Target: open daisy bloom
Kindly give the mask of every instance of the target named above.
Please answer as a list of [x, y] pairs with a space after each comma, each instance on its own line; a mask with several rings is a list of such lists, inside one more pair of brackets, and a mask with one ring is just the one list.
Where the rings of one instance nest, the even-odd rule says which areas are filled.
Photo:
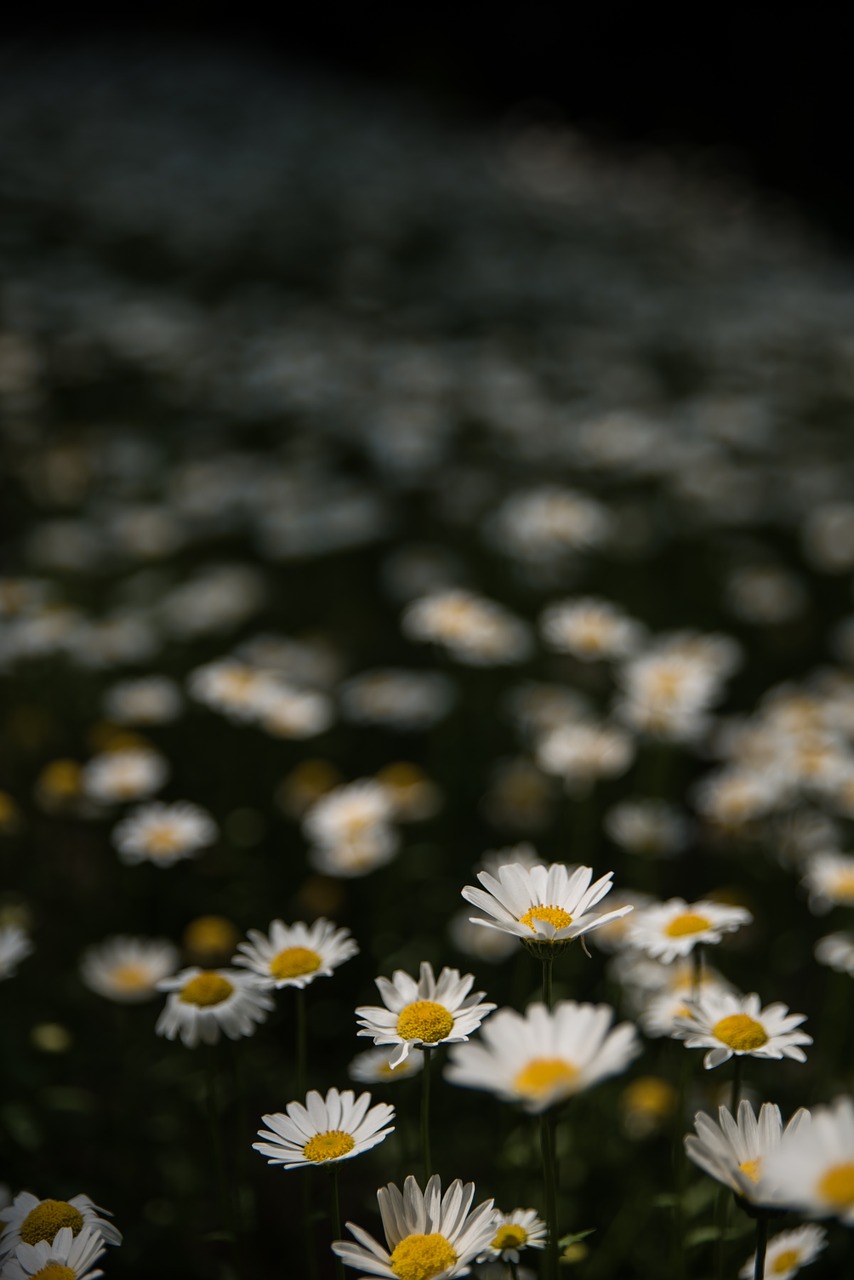
[[403, 1193], [394, 1183], [379, 1189], [377, 1195], [386, 1241], [385, 1249], [364, 1230], [348, 1222], [347, 1227], [357, 1242], [337, 1241], [332, 1244], [333, 1251], [345, 1264], [365, 1274], [386, 1277], [390, 1280], [447, 1280], [469, 1272], [469, 1264], [484, 1250], [495, 1235], [497, 1224], [492, 1199], [471, 1210], [475, 1190], [474, 1183], [464, 1184], [457, 1178], [442, 1196], [440, 1176], [431, 1176], [423, 1192], [412, 1175], [405, 1180]]
[[[816, 1259], [826, 1246], [827, 1241], [826, 1232], [821, 1228], [810, 1224], [793, 1230], [782, 1232], [768, 1241], [765, 1259], [764, 1275], [779, 1280], [792, 1280], [799, 1270]], [[755, 1273], [755, 1254], [745, 1264], [739, 1274], [742, 1280], [753, 1280]]]
[[336, 967], [358, 953], [358, 947], [347, 929], [338, 929], [328, 920], [321, 917], [309, 926], [300, 921], [288, 927], [280, 920], [272, 921], [268, 936], [257, 930], [248, 930], [249, 942], [239, 943], [237, 950], [243, 954], [234, 957], [233, 964], [251, 969], [256, 974], [272, 983], [277, 989], [286, 986], [305, 987], [317, 977], [330, 976]]
[[169, 977], [174, 971], [179, 959], [179, 954], [176, 948], [167, 940], [117, 936], [88, 949], [81, 958], [80, 973], [83, 981], [93, 992], [120, 1003], [138, 1003], [156, 996], [159, 982]]
[[366, 1092], [355, 1097], [353, 1090], [340, 1091], [331, 1087], [324, 1100], [318, 1091], [311, 1090], [304, 1105], [294, 1101], [286, 1105], [286, 1114], [277, 1113], [261, 1117], [270, 1129], [257, 1131], [264, 1142], [252, 1144], [254, 1149], [267, 1157], [269, 1163], [291, 1168], [311, 1164], [332, 1163], [353, 1157], [375, 1146], [393, 1130], [394, 1108], [384, 1102], [370, 1108], [371, 1094]]
[[854, 1098], [839, 1097], [831, 1106], [816, 1107], [811, 1114], [810, 1123], [802, 1125], [782, 1142], [767, 1162], [765, 1174], [780, 1203], [797, 1209], [805, 1215], [817, 1217], [837, 1216], [847, 1226], [854, 1226]]
[[96, 1234], [104, 1243], [119, 1245], [123, 1237], [118, 1229], [103, 1216], [107, 1211], [94, 1204], [85, 1194], [78, 1194], [68, 1201], [52, 1199], [41, 1200], [30, 1192], [25, 1191], [18, 1194], [11, 1205], [3, 1209], [4, 1227], [0, 1236], [0, 1259], [4, 1259], [22, 1245], [37, 1246], [43, 1243], [50, 1245], [63, 1230], [67, 1229], [74, 1238], [86, 1231]]
[[630, 912], [633, 907], [625, 905], [611, 912], [593, 914], [591, 910], [611, 889], [612, 871], [592, 884], [592, 868], [581, 866], [571, 872], [565, 864], [537, 865], [527, 868], [514, 863], [498, 868], [497, 878], [484, 871], [477, 876], [483, 888], [467, 886], [462, 890], [462, 897], [491, 918], [471, 917], [474, 923], [515, 935], [523, 941], [539, 948], [544, 945], [549, 952], [559, 943], [566, 943]]
[[674, 1019], [673, 1037], [683, 1040], [688, 1048], [707, 1048], [703, 1067], [710, 1069], [722, 1064], [734, 1055], [780, 1059], [787, 1057], [803, 1063], [807, 1058], [801, 1046], [813, 1043], [812, 1037], [796, 1029], [805, 1021], [806, 1015], [789, 1013], [787, 1006], [778, 1002], [761, 1009], [758, 995], [754, 993], [745, 996], [713, 989], [700, 994], [697, 999], [685, 1003], [690, 1015]]
[[235, 970], [207, 970], [189, 968], [158, 984], [158, 990], [169, 992], [168, 1000], [156, 1024], [155, 1032], [171, 1040], [179, 1036], [184, 1044], [193, 1049], [199, 1042], [212, 1044], [218, 1041], [222, 1031], [233, 1040], [252, 1034], [257, 1023], [263, 1022], [274, 1003], [255, 974], [245, 974]]
[[551, 1010], [541, 1003], [530, 1005], [524, 1016], [511, 1009], [502, 1009], [485, 1025], [479, 1042], [452, 1049], [445, 1077], [453, 1084], [490, 1091], [509, 1101], [520, 1103], [531, 1114], [542, 1112], [603, 1079], [622, 1071], [641, 1050], [634, 1027], [626, 1022], [612, 1029], [613, 1010], [607, 1006], [561, 1001]]
[[96, 1228], [84, 1227], [75, 1234], [69, 1226], [59, 1230], [52, 1241], [43, 1240], [35, 1244], [19, 1243], [12, 1257], [7, 1258], [2, 1270], [3, 1280], [94, 1280], [103, 1275], [103, 1271], [91, 1267], [105, 1251], [104, 1238]]
[[776, 1203], [773, 1191], [763, 1176], [766, 1157], [777, 1148], [784, 1134], [793, 1134], [810, 1115], [803, 1107], [793, 1115], [784, 1130], [780, 1109], [774, 1104], [764, 1102], [757, 1118], [750, 1103], [742, 1099], [735, 1119], [726, 1106], [719, 1107], [717, 1122], [703, 1112], [697, 1113], [694, 1121], [696, 1133], [685, 1136], [685, 1149], [690, 1159], [712, 1177], [751, 1204], [768, 1206]]
[[113, 833], [113, 841], [123, 862], [130, 864], [148, 861], [162, 867], [197, 854], [204, 848], [213, 844], [217, 837], [217, 826], [208, 813], [197, 805], [184, 801], [169, 803], [154, 801], [137, 808], [117, 825]]
[[678, 897], [666, 902], [650, 906], [638, 911], [627, 929], [626, 940], [628, 944], [665, 963], [687, 956], [699, 944], [717, 944], [725, 933], [729, 933], [752, 921], [752, 915], [747, 909], [704, 900], [689, 904]]
[[488, 1247], [480, 1256], [478, 1261], [499, 1260], [515, 1264], [519, 1262], [520, 1252], [527, 1248], [544, 1249], [547, 1239], [547, 1227], [545, 1222], [539, 1218], [534, 1209], [516, 1209], [507, 1214], [498, 1213], [495, 1234]]
[[475, 976], [469, 974], [461, 976], [457, 969], [443, 968], [437, 980], [429, 962], [422, 962], [418, 981], [400, 969], [394, 972], [392, 980], [382, 977], [375, 980], [385, 1007], [362, 1006], [356, 1009], [360, 1027], [358, 1036], [372, 1036], [376, 1045], [399, 1045], [398, 1049], [390, 1059], [390, 1067], [398, 1066], [417, 1044], [430, 1048], [436, 1044], [464, 1041], [496, 1006], [482, 1001], [483, 992], [469, 993]]

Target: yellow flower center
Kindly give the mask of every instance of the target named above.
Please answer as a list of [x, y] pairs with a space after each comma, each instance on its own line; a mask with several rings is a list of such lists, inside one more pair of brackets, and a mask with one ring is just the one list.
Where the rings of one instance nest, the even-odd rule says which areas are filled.
[[531, 908], [519, 918], [519, 922], [530, 928], [533, 933], [538, 932], [534, 921], [545, 921], [557, 929], [565, 928], [572, 923], [573, 917], [567, 912], [561, 908], [553, 905], [539, 905]]
[[829, 1204], [835, 1208], [846, 1209], [854, 1203], [854, 1162], [849, 1161], [831, 1167], [822, 1177], [818, 1184], [819, 1195]]
[[305, 1145], [303, 1149], [304, 1154], [308, 1160], [319, 1163], [324, 1161], [338, 1159], [349, 1153], [355, 1146], [353, 1136], [341, 1130], [330, 1130], [313, 1136]]
[[709, 929], [711, 923], [708, 918], [698, 913], [690, 912], [684, 912], [677, 916], [666, 925], [664, 929], [665, 935], [673, 938], [691, 935], [697, 933], [703, 932]]
[[180, 998], [182, 1002], [195, 1005], [199, 1007], [208, 1007], [220, 1004], [230, 996], [234, 990], [233, 984], [215, 972], [206, 971], [189, 980], [182, 989], [180, 993]]
[[239, 937], [239, 933], [231, 922], [222, 916], [201, 916], [190, 922], [184, 933], [184, 945], [190, 952], [205, 953], [224, 953], [231, 954]]
[[768, 1036], [761, 1024], [742, 1012], [720, 1019], [711, 1029], [712, 1035], [737, 1052], [750, 1052], [764, 1046], [768, 1041]]
[[142, 966], [128, 963], [116, 967], [111, 976], [113, 984], [116, 988], [127, 991], [137, 991], [145, 989], [151, 986], [150, 975]]
[[403, 1040], [418, 1040], [428, 1044], [434, 1044], [446, 1038], [453, 1030], [454, 1022], [452, 1014], [441, 1004], [426, 1000], [419, 1000], [408, 1005], [400, 1012], [397, 1022], [397, 1031]]
[[626, 1087], [623, 1093], [623, 1104], [627, 1110], [636, 1114], [658, 1117], [667, 1117], [674, 1108], [676, 1097], [674, 1087], [660, 1077], [646, 1076], [639, 1078]]
[[270, 974], [277, 979], [287, 979], [315, 972], [321, 967], [321, 958], [313, 949], [297, 946], [292, 946], [279, 951], [270, 962]]
[[503, 1224], [498, 1230], [491, 1243], [492, 1248], [500, 1251], [520, 1248], [524, 1246], [528, 1238], [528, 1232], [518, 1224]]
[[36, 1272], [32, 1273], [31, 1280], [76, 1280], [77, 1272], [72, 1268], [57, 1262], [50, 1262]]
[[453, 1266], [457, 1261], [457, 1254], [447, 1239], [440, 1233], [411, 1234], [401, 1240], [390, 1255], [390, 1266], [393, 1273], [401, 1280], [428, 1280]]
[[833, 895], [839, 901], [845, 903], [850, 903], [854, 902], [854, 870], [845, 870], [837, 873], [832, 884]]
[[803, 1256], [801, 1250], [796, 1248], [790, 1248], [780, 1252], [771, 1263], [769, 1271], [771, 1275], [782, 1275], [799, 1265]]
[[756, 1158], [740, 1163], [738, 1168], [754, 1185], [758, 1183], [760, 1174], [762, 1160], [761, 1156]]
[[558, 1088], [570, 1093], [580, 1074], [579, 1069], [573, 1064], [562, 1058], [534, 1058], [515, 1076], [513, 1083], [516, 1090], [520, 1095], [537, 1098]]
[[52, 1242], [57, 1233], [64, 1227], [71, 1228], [73, 1235], [77, 1235], [84, 1224], [84, 1217], [77, 1208], [67, 1202], [51, 1199], [46, 1199], [32, 1209], [21, 1223], [20, 1236], [22, 1242], [33, 1245], [43, 1241]]
[[182, 847], [182, 842], [176, 829], [173, 825], [165, 823], [151, 827], [146, 836], [147, 851], [151, 854], [167, 854], [180, 851]]

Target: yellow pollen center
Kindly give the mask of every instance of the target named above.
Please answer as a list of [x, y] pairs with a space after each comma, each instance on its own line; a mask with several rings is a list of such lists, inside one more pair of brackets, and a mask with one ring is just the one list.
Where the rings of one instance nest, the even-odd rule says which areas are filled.
[[524, 1228], [517, 1224], [505, 1224], [499, 1228], [491, 1243], [492, 1248], [500, 1251], [521, 1248], [527, 1243], [528, 1233]]
[[760, 1156], [756, 1158], [740, 1163], [738, 1168], [754, 1185], [758, 1183], [760, 1174], [762, 1160]]
[[270, 974], [277, 979], [288, 979], [315, 972], [321, 967], [321, 958], [313, 949], [297, 946], [292, 946], [279, 951], [270, 962]]
[[799, 1265], [803, 1256], [801, 1249], [792, 1248], [781, 1251], [771, 1263], [769, 1271], [771, 1275], [782, 1275], [786, 1273]]
[[151, 985], [150, 974], [141, 966], [129, 963], [118, 966], [111, 975], [114, 986], [119, 989], [127, 991], [139, 991], [147, 988]]
[[750, 1052], [764, 1046], [768, 1041], [768, 1036], [761, 1024], [742, 1012], [720, 1019], [711, 1029], [712, 1035], [737, 1052]]
[[854, 1162], [849, 1161], [831, 1167], [822, 1177], [818, 1184], [818, 1192], [822, 1199], [835, 1208], [840, 1209], [846, 1209], [854, 1203]]
[[834, 879], [832, 887], [834, 897], [839, 901], [847, 903], [854, 903], [854, 870], [846, 870], [837, 873]]
[[428, 1044], [434, 1044], [446, 1038], [453, 1031], [454, 1021], [452, 1014], [441, 1004], [426, 1000], [419, 1000], [408, 1005], [400, 1012], [397, 1022], [397, 1031], [403, 1040], [418, 1040]]
[[52, 1242], [57, 1233], [64, 1227], [71, 1228], [73, 1235], [77, 1235], [84, 1224], [84, 1218], [79, 1210], [67, 1202], [47, 1198], [30, 1211], [21, 1224], [20, 1237], [22, 1242], [33, 1245], [43, 1241]]
[[57, 1262], [50, 1262], [36, 1272], [32, 1273], [31, 1280], [76, 1280], [77, 1272], [72, 1268]]
[[148, 852], [154, 854], [167, 854], [176, 852], [181, 849], [181, 841], [175, 828], [171, 825], [163, 824], [151, 828], [147, 834], [146, 840]]
[[566, 928], [572, 923], [573, 917], [567, 912], [561, 908], [553, 905], [539, 905], [531, 908], [519, 918], [519, 923], [523, 924], [530, 928], [533, 933], [537, 932], [535, 921], [545, 921], [556, 929]]
[[354, 1138], [349, 1134], [340, 1130], [330, 1130], [313, 1136], [304, 1146], [303, 1152], [307, 1159], [317, 1163], [329, 1160], [338, 1159], [348, 1154], [354, 1147]]
[[700, 913], [686, 912], [677, 916], [664, 927], [665, 936], [676, 938], [706, 931], [710, 928], [711, 921]]
[[536, 1098], [556, 1090], [568, 1093], [573, 1091], [574, 1086], [580, 1074], [579, 1069], [569, 1061], [559, 1058], [534, 1058], [515, 1076], [513, 1083], [516, 1090], [522, 1095]]
[[180, 993], [180, 998], [182, 1002], [200, 1007], [208, 1007], [218, 1005], [227, 999], [234, 990], [233, 984], [215, 972], [206, 971], [187, 981]]
[[457, 1254], [447, 1239], [440, 1233], [412, 1234], [405, 1237], [398, 1243], [390, 1256], [390, 1266], [393, 1273], [401, 1280], [428, 1280], [453, 1266], [457, 1261]]

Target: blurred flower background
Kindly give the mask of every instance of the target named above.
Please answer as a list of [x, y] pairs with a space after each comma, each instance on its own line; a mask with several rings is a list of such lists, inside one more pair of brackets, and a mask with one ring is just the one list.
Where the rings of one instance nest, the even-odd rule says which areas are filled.
[[[690, 1164], [682, 1142], [709, 1143], [723, 1104], [747, 1131], [760, 1106], [823, 1108], [782, 1150], [787, 1231], [823, 1219], [768, 1251], [817, 1277], [843, 1274], [854, 1205], [850, 998], [854, 961], [854, 452], [854, 273], [841, 250], [731, 173], [663, 148], [615, 150], [536, 103], [489, 120], [441, 94], [430, 97], [217, 44], [79, 42], [69, 49], [23, 41], [2, 52], [0, 231], [0, 724], [0, 1180], [0, 1269], [103, 1264], [108, 1275], [240, 1276], [298, 1267], [314, 1279], [334, 1274], [335, 1212], [380, 1239], [376, 1190], [424, 1174], [405, 1219], [436, 1174], [446, 1189], [434, 1253], [406, 1253], [386, 1228], [391, 1275], [446, 1275], [454, 1249], [482, 1275], [551, 1271], [536, 1111], [551, 1117], [562, 1269], [595, 1280], [711, 1275], [753, 1264], [755, 1198], [724, 1203], [714, 1181], [724, 1150]], [[603, 926], [570, 928], [579, 905], [553, 863], [598, 889]], [[284, 1169], [252, 1155], [263, 1120], [290, 1146]], [[366, 1138], [364, 1094], [350, 1115], [354, 1081], [383, 1108]], [[56, 1237], [19, 1235], [30, 1212], [58, 1225]], [[832, 1181], [833, 1195], [797, 1184], [804, 1163]], [[83, 1197], [88, 1225], [42, 1207]], [[724, 1182], [751, 1191], [739, 1161]], [[432, 1164], [422, 1169], [428, 1097]]]

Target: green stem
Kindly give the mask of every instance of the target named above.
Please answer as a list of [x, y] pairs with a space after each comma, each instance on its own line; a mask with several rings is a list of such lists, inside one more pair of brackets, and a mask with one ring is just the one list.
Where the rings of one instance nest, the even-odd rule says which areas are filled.
[[423, 1059], [421, 1103], [421, 1138], [425, 1187], [432, 1172], [432, 1166], [429, 1129], [431, 1056], [432, 1050], [430, 1046], [422, 1044]]
[[559, 1233], [557, 1217], [557, 1170], [554, 1120], [545, 1110], [540, 1117], [540, 1133], [545, 1195], [545, 1213], [548, 1230], [548, 1243], [546, 1259], [546, 1275], [549, 1280], [558, 1280], [559, 1268]]
[[[333, 1234], [333, 1240], [341, 1240], [341, 1223], [338, 1176], [338, 1169], [337, 1164], [333, 1163], [330, 1168], [330, 1195], [331, 1223]], [[336, 1253], [335, 1258], [335, 1265], [337, 1280], [344, 1280], [344, 1263]]]
[[297, 1050], [297, 1097], [299, 1101], [304, 1103], [306, 1094], [307, 1063], [307, 1012], [305, 992], [301, 987], [296, 989], [296, 1028]]
[[754, 1267], [754, 1280], [764, 1280], [768, 1229], [768, 1221], [764, 1214], [760, 1214], [756, 1221], [756, 1251]]
[[318, 1260], [314, 1245], [314, 1235], [311, 1206], [311, 1179], [305, 1176], [300, 1179], [301, 1185], [301, 1205], [303, 1228], [306, 1265], [306, 1273], [312, 1280], [316, 1280], [318, 1273]]
[[548, 1009], [551, 1009], [553, 1004], [553, 958], [548, 958], [542, 960], [542, 979], [543, 1001]]

